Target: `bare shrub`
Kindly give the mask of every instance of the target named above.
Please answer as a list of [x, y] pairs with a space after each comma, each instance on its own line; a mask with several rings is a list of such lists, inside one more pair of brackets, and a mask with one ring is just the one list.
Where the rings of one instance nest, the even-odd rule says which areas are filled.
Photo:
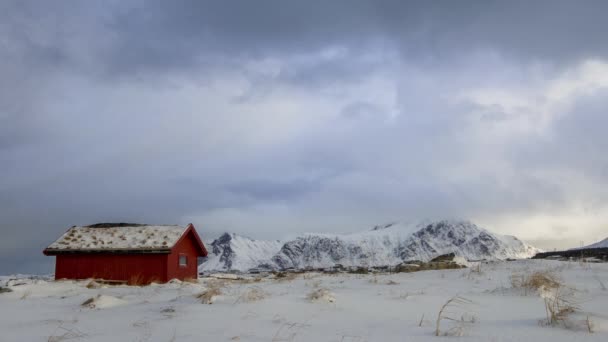
[[[454, 317], [454, 312], [450, 311], [450, 309], [455, 308], [464, 309], [464, 306], [472, 304], [473, 302], [463, 297], [456, 295], [445, 302], [440, 309], [437, 316], [436, 323], [435, 336], [463, 336], [467, 324], [472, 323], [476, 320], [474, 316], [466, 313], [462, 314], [460, 318]], [[458, 323], [446, 331], [442, 331], [441, 326], [441, 322], [446, 320]]]

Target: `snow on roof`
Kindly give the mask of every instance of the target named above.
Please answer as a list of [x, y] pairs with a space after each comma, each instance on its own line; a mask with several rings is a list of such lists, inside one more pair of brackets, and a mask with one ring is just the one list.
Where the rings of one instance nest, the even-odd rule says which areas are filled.
[[156, 250], [160, 249], [164, 250], [172, 248], [188, 228], [176, 225], [152, 225], [130, 224], [97, 224], [89, 226], [74, 226], [67, 231], [55, 242], [48, 246], [47, 250], [61, 250], [66, 251], [73, 250], [88, 251], [111, 250]]

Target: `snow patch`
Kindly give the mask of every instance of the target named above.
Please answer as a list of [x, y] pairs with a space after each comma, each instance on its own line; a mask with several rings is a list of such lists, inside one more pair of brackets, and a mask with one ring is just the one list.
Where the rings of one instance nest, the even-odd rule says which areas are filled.
[[119, 298], [107, 295], [99, 295], [89, 299], [82, 303], [82, 306], [93, 309], [103, 309], [110, 308], [127, 304], [128, 302]]

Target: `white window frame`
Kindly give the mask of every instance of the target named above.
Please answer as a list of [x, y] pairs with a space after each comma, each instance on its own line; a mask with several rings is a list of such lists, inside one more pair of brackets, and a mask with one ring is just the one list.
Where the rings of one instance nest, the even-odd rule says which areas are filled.
[[[181, 267], [187, 267], [188, 265], [188, 256], [185, 254], [179, 254], [178, 261], [178, 265]], [[182, 263], [182, 260], [186, 261], [184, 262], [186, 263]]]

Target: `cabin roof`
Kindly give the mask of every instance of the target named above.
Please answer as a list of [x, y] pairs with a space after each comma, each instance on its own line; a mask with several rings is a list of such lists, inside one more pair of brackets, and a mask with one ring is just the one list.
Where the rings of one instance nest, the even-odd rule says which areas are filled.
[[155, 225], [120, 223], [103, 223], [87, 226], [74, 226], [69, 229], [59, 238], [45, 249], [45, 254], [53, 254], [75, 252], [109, 252], [114, 251], [118, 252], [122, 251], [137, 252], [169, 252], [192, 225], [189, 225], [185, 227], [177, 225]]

